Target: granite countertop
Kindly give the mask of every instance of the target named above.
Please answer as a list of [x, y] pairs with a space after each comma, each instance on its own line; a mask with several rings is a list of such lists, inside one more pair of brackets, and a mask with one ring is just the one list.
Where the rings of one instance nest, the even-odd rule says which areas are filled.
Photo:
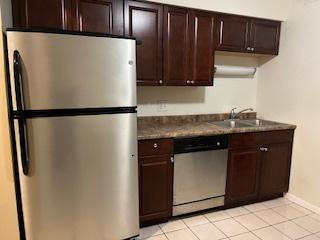
[[[238, 133], [255, 132], [268, 131], [281, 130], [296, 129], [295, 125], [273, 122], [272, 125], [264, 126], [255, 126], [236, 128], [227, 128], [214, 125], [213, 121], [220, 121], [228, 118], [228, 114], [212, 114], [208, 115], [192, 115], [180, 116], [158, 117], [144, 117], [138, 118], [138, 140], [156, 139], [165, 138], [173, 138], [188, 137], [222, 135], [227, 134]], [[249, 113], [241, 115], [241, 119], [256, 119], [256, 113]]]

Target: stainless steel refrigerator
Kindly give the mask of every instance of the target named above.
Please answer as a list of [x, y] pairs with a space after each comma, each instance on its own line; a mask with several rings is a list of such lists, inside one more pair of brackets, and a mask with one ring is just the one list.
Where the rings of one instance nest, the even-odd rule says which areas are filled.
[[24, 233], [27, 240], [113, 240], [128, 239], [139, 234], [138, 196], [137, 132], [136, 113], [136, 74], [135, 39], [66, 32], [36, 32], [10, 29], [7, 34], [10, 81], [9, 90], [12, 102], [13, 141], [16, 148], [17, 176], [22, 209]]

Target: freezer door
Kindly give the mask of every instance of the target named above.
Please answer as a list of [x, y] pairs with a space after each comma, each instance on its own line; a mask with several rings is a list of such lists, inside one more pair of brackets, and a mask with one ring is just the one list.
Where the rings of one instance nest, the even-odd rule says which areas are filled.
[[[17, 149], [22, 200], [27, 240], [117, 240], [124, 239], [138, 235], [139, 227], [138, 200], [137, 134], [136, 114], [119, 114], [113, 115], [59, 117], [31, 119], [27, 120], [27, 133], [30, 167], [28, 176], [23, 174], [21, 163], [21, 148]], [[18, 132], [17, 122], [14, 129]], [[16, 133], [17, 143], [20, 136]]]
[[87, 108], [112, 107], [119, 107], [136, 106], [136, 70], [135, 41], [131, 39], [112, 38], [102, 37], [47, 33], [8, 31], [8, 52], [14, 111], [16, 108], [16, 103], [14, 77], [14, 51], [18, 50], [21, 60], [21, 71], [25, 109], [29, 110], [48, 109]]

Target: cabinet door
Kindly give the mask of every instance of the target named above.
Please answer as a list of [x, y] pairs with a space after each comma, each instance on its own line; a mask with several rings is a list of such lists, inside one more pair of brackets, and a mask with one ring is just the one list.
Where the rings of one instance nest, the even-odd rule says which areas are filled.
[[172, 213], [173, 183], [173, 164], [170, 160], [171, 156], [169, 155], [161, 155], [163, 156], [141, 157], [139, 159], [139, 183], [140, 187], [139, 191], [140, 199], [140, 220], [143, 226], [144, 224], [168, 220]]
[[134, 1], [125, 1], [125, 35], [135, 37], [138, 42], [137, 49], [137, 79], [138, 85], [160, 85], [163, 83], [162, 70], [162, 34], [163, 12], [163, 6], [159, 4], [145, 3]]
[[76, 24], [75, 28], [79, 31], [92, 32], [110, 34], [123, 35], [123, 5], [122, 1], [116, 0], [75, 0], [76, 2], [75, 10], [76, 20]]
[[175, 7], [165, 6], [164, 9], [164, 80], [166, 85], [186, 85], [189, 80], [189, 41], [189, 14], [188, 9]]
[[191, 39], [190, 48], [190, 67], [191, 73], [190, 81], [191, 85], [204, 86], [213, 85], [214, 65], [214, 22], [215, 16], [211, 13], [200, 11], [192, 11], [190, 15], [190, 41]]
[[258, 196], [258, 186], [259, 172], [260, 156], [260, 152], [257, 147], [244, 149], [232, 150], [229, 151], [228, 168], [227, 179], [226, 202], [228, 204], [240, 203], [246, 201], [255, 200]]
[[250, 47], [252, 47], [254, 52], [254, 53], [267, 54], [278, 55], [279, 42], [280, 34], [280, 29], [281, 23], [276, 21], [264, 20], [259, 19], [255, 19], [251, 21], [250, 43]]
[[284, 143], [270, 144], [265, 147], [266, 151], [263, 152], [262, 157], [261, 166], [260, 189], [260, 197], [262, 198], [274, 195], [283, 193], [288, 191], [291, 162], [292, 143]]
[[70, 14], [71, 10], [72, 0], [34, 0], [30, 1], [26, 0], [12, 0], [13, 19], [15, 27], [32, 28], [40, 28], [59, 29], [68, 30], [72, 29], [72, 17]]
[[249, 21], [247, 18], [235, 16], [223, 15], [219, 15], [217, 22], [218, 27], [217, 28], [217, 40], [216, 38], [217, 43], [216, 50], [228, 51], [239, 52], [248, 52], [249, 26]]

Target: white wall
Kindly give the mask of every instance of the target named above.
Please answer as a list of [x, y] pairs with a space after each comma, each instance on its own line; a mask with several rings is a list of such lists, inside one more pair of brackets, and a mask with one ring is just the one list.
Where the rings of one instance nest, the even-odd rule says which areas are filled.
[[[215, 78], [213, 87], [138, 87], [138, 116], [180, 115], [218, 113], [225, 113], [230, 111], [233, 107], [244, 108], [256, 108], [257, 75], [253, 78]], [[257, 66], [257, 59], [252, 57], [220, 56], [216, 56], [216, 64], [226, 64], [240, 66]], [[166, 111], [159, 111], [159, 101], [166, 103]]]
[[[9, 134], [8, 117], [7, 103], [5, 79], [5, 73], [3, 41], [4, 41], [2, 31], [0, 31], [0, 239], [13, 240], [18, 240], [19, 238], [18, 226], [16, 209], [15, 198], [13, 175], [11, 153], [11, 147]], [[5, 0], [1, 0], [0, 11], [0, 30], [11, 25], [11, 6], [10, 1]]]
[[320, 207], [320, 193], [319, 189], [320, 179], [320, 153], [319, 149], [320, 141], [320, 127], [319, 123], [320, 115], [320, 79], [319, 75], [320, 59], [320, 34], [319, 30], [320, 24], [320, 1], [316, 0], [294, 0], [295, 6], [293, 11], [283, 26], [280, 49], [280, 55], [262, 66], [259, 71], [259, 75], [257, 101], [258, 112], [263, 117], [296, 124], [298, 126], [296, 133], [294, 146], [290, 193]]
[[202, 9], [215, 11], [236, 14], [250, 16], [265, 18], [275, 19], [280, 20], [285, 20], [291, 8], [290, 8], [292, 0], [152, 0], [150, 1], [176, 5], [185, 6]]

